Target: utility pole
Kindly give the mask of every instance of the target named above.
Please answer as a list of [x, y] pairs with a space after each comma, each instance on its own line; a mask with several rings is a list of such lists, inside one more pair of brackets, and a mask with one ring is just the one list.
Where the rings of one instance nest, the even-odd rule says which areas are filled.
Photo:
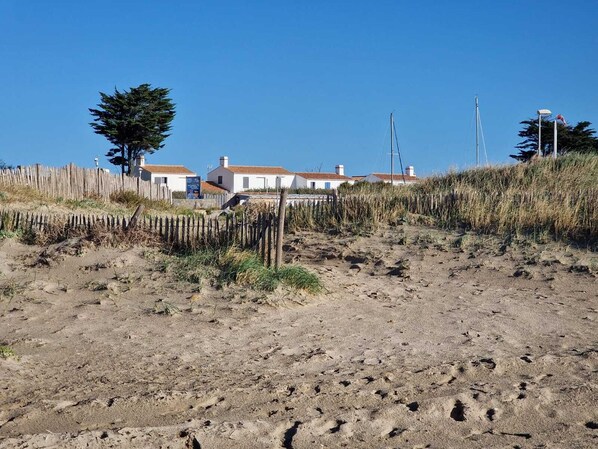
[[557, 132], [557, 120], [555, 117], [554, 124], [554, 132], [553, 143], [554, 141], [553, 150], [553, 158], [556, 159], [557, 157], [557, 137], [558, 139]]
[[394, 185], [394, 160], [393, 141], [393, 131], [394, 125], [393, 118], [393, 114], [391, 111], [390, 118], [390, 144], [391, 166], [391, 186]]
[[475, 99], [475, 118], [476, 122], [475, 133], [475, 147], [476, 163], [476, 167], [479, 166], [479, 129], [478, 131], [479, 125], [479, 112], [478, 97], [476, 94]]

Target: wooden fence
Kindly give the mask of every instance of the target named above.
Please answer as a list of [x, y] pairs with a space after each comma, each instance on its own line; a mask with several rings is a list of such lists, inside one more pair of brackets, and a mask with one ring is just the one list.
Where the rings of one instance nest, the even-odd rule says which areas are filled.
[[[139, 219], [135, 225], [135, 230], [142, 230], [157, 235], [167, 247], [179, 250], [195, 250], [203, 248], [224, 248], [234, 245], [244, 249], [255, 250], [269, 267], [274, 259], [273, 249], [276, 239], [276, 218], [273, 213], [263, 212], [252, 214], [246, 212], [242, 214], [222, 214], [218, 217], [192, 216], [146, 216]], [[6, 210], [0, 212], [0, 231], [30, 231], [41, 232], [58, 229], [63, 236], [78, 235], [95, 231], [101, 231], [114, 233], [127, 231], [131, 219], [123, 216], [84, 214], [54, 215]]]
[[[451, 227], [457, 226], [487, 232], [547, 230], [557, 237], [567, 237], [575, 240], [593, 242], [598, 241], [598, 190], [589, 190], [582, 195], [550, 194], [539, 192], [528, 192], [516, 195], [464, 193], [454, 192], [443, 194], [410, 194], [389, 198], [373, 195], [328, 196], [325, 200], [288, 206], [285, 219], [287, 229], [312, 229], [325, 230], [347, 226], [364, 226], [398, 223], [406, 212], [438, 218], [441, 224]], [[207, 247], [227, 247], [233, 245], [256, 251], [267, 265], [271, 265], [274, 258], [278, 219], [270, 206], [258, 212], [249, 208], [242, 212], [224, 213], [214, 217], [198, 216], [146, 216], [139, 219], [135, 227], [154, 234], [172, 248], [194, 250]], [[109, 232], [126, 231], [130, 222], [129, 217], [119, 216], [82, 214], [52, 215], [0, 210], [0, 231], [62, 229], [68, 234], [98, 228]], [[561, 221], [563, 209], [567, 215], [572, 210], [569, 221]]]
[[489, 233], [517, 232], [539, 234], [546, 232], [558, 239], [564, 238], [576, 241], [594, 243], [598, 241], [598, 189], [591, 188], [586, 190], [572, 193], [558, 192], [531, 191], [511, 193], [497, 192], [454, 191], [441, 193], [401, 192], [395, 195], [351, 194], [337, 197], [331, 195], [325, 201], [290, 205], [287, 214], [288, 227], [292, 229], [316, 229], [323, 230], [341, 227], [366, 227], [400, 222], [407, 213], [436, 218], [437, 224], [450, 228], [464, 228]]
[[38, 190], [54, 198], [78, 200], [88, 197], [96, 197], [108, 200], [111, 194], [120, 191], [132, 191], [143, 197], [153, 200], [162, 200], [171, 201], [171, 192], [167, 186], [142, 180], [137, 177], [111, 174], [99, 169], [89, 169], [81, 168], [71, 164], [61, 168], [47, 167], [38, 164], [31, 166], [25, 166], [14, 169], [6, 169], [0, 170], [0, 185], [16, 186], [27, 186]]

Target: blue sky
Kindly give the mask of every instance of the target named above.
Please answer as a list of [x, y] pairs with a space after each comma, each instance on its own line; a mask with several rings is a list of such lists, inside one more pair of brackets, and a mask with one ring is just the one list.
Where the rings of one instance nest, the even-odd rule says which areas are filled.
[[598, 2], [594, 0], [565, 2], [548, 0], [462, 1], [343, 0], [161, 1], [0, 0], [0, 159], [13, 165], [39, 163], [58, 167], [71, 162], [90, 168], [98, 155], [102, 166], [113, 168], [104, 157], [109, 143], [91, 130], [89, 109], [99, 103], [99, 91], [110, 93], [144, 83], [170, 88], [178, 112], [164, 148], [147, 158], [148, 163], [183, 164], [204, 176], [209, 165], [216, 166], [220, 155], [228, 155], [231, 164], [278, 165], [297, 171], [331, 171], [342, 162], [351, 176], [389, 170], [388, 114], [394, 111], [402, 157], [421, 176], [474, 164], [474, 95], [478, 95], [489, 162], [506, 164], [518, 141], [519, 121], [533, 116], [539, 107], [563, 114], [569, 122], [588, 120], [598, 127], [596, 76], [598, 69]]

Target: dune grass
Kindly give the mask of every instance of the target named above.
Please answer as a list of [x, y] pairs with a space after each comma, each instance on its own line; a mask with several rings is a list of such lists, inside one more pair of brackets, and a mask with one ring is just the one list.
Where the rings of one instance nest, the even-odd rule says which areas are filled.
[[242, 251], [236, 248], [230, 248], [225, 250], [208, 249], [176, 255], [162, 262], [161, 269], [172, 273], [177, 280], [203, 285], [204, 280], [213, 280], [216, 284], [221, 286], [231, 284], [243, 285], [255, 290], [271, 292], [281, 285], [297, 290], [301, 290], [314, 294], [322, 291], [322, 284], [317, 276], [303, 267], [296, 265], [288, 265], [276, 270], [270, 267], [266, 267], [257, 254], [249, 251]]
[[37, 210], [41, 207], [47, 208], [54, 206], [60, 209], [74, 211], [83, 211], [93, 213], [104, 213], [118, 215], [131, 215], [139, 204], [143, 204], [145, 208], [144, 214], [158, 214], [165, 213], [175, 215], [194, 215], [198, 213], [191, 209], [179, 206], [175, 206], [164, 200], [151, 200], [139, 195], [133, 191], [118, 191], [110, 195], [110, 200], [105, 200], [95, 195], [91, 195], [78, 199], [67, 199], [60, 197], [52, 197], [43, 192], [29, 186], [0, 184], [0, 206], [7, 205], [19, 205], [21, 209]]
[[220, 260], [219, 264], [221, 272], [220, 279], [225, 283], [235, 282], [239, 284], [248, 286], [257, 290], [270, 291], [274, 291], [280, 284], [298, 290], [302, 290], [312, 293], [318, 293], [323, 288], [317, 276], [303, 267], [296, 265], [283, 266], [278, 271], [270, 267], [266, 267], [256, 254], [248, 251], [238, 251], [233, 249], [226, 252]]
[[574, 242], [596, 248], [598, 240], [598, 156], [572, 154], [556, 159], [547, 158], [530, 163], [488, 168], [480, 168], [426, 178], [414, 185], [401, 186], [361, 183], [342, 189], [338, 206], [327, 204], [310, 211], [306, 208], [296, 207], [289, 211], [289, 228], [294, 229], [324, 229], [349, 230], [353, 227], [360, 231], [382, 224], [395, 224], [408, 218], [450, 229], [458, 228], [477, 232], [501, 235], [515, 234], [540, 239], [551, 239]]

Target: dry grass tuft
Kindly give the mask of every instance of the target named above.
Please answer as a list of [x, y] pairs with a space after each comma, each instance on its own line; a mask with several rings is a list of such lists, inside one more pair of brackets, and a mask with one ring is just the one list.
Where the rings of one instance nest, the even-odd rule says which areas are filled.
[[362, 183], [342, 189], [341, 198], [336, 207], [330, 202], [313, 208], [302, 206], [290, 208], [288, 221], [290, 229], [345, 230], [359, 233], [381, 224], [395, 224], [403, 222], [407, 217], [446, 228], [457, 228], [491, 234], [506, 235], [510, 234], [530, 236], [539, 241], [556, 240], [570, 241], [594, 247], [598, 244], [598, 189], [595, 184], [598, 177], [598, 156], [572, 154], [554, 160], [548, 158], [531, 163], [500, 167], [475, 169], [428, 178], [415, 185], [394, 187], [387, 184], [374, 184]]

